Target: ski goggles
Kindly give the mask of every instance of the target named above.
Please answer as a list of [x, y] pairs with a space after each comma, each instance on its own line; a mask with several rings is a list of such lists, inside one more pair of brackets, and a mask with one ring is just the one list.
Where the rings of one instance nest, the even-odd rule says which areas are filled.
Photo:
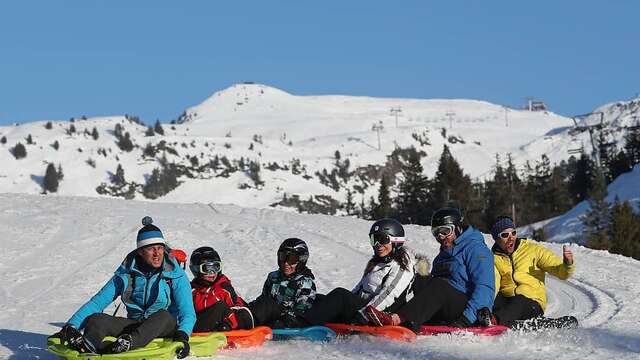
[[216, 275], [221, 272], [222, 268], [222, 262], [220, 261], [203, 261], [198, 267], [199, 273], [207, 275]]
[[376, 232], [378, 233], [373, 233], [369, 235], [369, 237], [370, 243], [372, 247], [375, 247], [379, 245], [386, 245], [392, 242], [397, 243], [401, 243], [405, 241], [405, 237], [395, 237], [391, 236], [386, 233], [382, 232]]
[[437, 238], [440, 237], [447, 237], [453, 233], [455, 229], [455, 225], [451, 224], [449, 225], [444, 225], [436, 227], [431, 229], [433, 236]]
[[502, 232], [498, 234], [499, 237], [503, 239], [506, 239], [510, 237], [508, 236], [516, 236], [517, 233], [516, 230], [512, 230], [511, 232]]
[[300, 260], [300, 256], [297, 253], [293, 252], [278, 252], [278, 262], [281, 263], [288, 263], [289, 265], [293, 265], [297, 264]]

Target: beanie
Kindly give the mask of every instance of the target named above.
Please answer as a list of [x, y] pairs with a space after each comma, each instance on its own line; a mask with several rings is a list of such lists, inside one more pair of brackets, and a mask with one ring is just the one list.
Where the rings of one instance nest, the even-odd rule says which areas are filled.
[[502, 216], [497, 218], [497, 220], [491, 229], [491, 234], [493, 238], [493, 239], [497, 239], [499, 234], [504, 230], [508, 228], [513, 228], [514, 230], [516, 226], [511, 218], [507, 216]]
[[148, 245], [157, 244], [166, 244], [162, 233], [159, 228], [152, 224], [153, 221], [151, 217], [145, 216], [142, 220], [143, 227], [138, 231], [137, 238], [137, 249], [144, 247]]

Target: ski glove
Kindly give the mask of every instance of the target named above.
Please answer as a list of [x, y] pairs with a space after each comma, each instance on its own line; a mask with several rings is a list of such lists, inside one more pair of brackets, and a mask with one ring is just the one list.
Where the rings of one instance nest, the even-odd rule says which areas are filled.
[[63, 326], [61, 330], [57, 333], [52, 336], [59, 337], [62, 345], [68, 344], [69, 347], [82, 353], [89, 352], [91, 351], [86, 347], [84, 338], [82, 334], [76, 328], [68, 324]]
[[179, 330], [174, 334], [173, 341], [177, 342], [181, 342], [183, 344], [183, 348], [179, 349], [176, 354], [178, 359], [182, 359], [188, 356], [190, 352], [189, 337], [185, 332]]
[[463, 314], [461, 317], [456, 320], [448, 324], [449, 327], [462, 328], [466, 328], [472, 325]]

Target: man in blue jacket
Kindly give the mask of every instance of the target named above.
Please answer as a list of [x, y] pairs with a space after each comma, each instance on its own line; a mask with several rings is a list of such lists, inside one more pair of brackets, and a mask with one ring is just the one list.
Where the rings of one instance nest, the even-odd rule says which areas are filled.
[[[186, 357], [190, 350], [188, 341], [196, 319], [188, 277], [175, 258], [171, 256], [163, 235], [159, 228], [153, 225], [150, 216], [142, 219], [143, 228], [139, 230], [137, 237], [137, 249], [128, 254], [113, 276], [96, 295], [75, 312], [57, 336], [70, 347], [83, 353], [120, 353], [145, 346], [155, 337], [171, 337], [176, 341], [182, 342], [184, 346], [178, 353], [178, 358]], [[127, 318], [112, 316], [101, 312], [119, 296], [127, 311]], [[102, 341], [105, 336], [118, 337], [114, 343]], [[84, 328], [84, 335], [79, 332]]]
[[416, 277], [413, 289], [415, 296], [394, 314], [388, 314], [377, 311], [370, 311], [367, 315], [372, 322], [379, 325], [404, 325], [416, 331], [421, 324], [444, 324], [455, 327], [466, 327], [476, 324], [481, 313], [481, 325], [487, 325], [486, 319], [490, 316], [495, 294], [494, 259], [490, 249], [485, 245], [483, 234], [471, 226], [463, 224], [463, 217], [458, 209], [448, 207], [437, 210], [433, 215], [431, 221], [432, 233], [441, 246], [439, 253], [433, 262], [430, 277]]

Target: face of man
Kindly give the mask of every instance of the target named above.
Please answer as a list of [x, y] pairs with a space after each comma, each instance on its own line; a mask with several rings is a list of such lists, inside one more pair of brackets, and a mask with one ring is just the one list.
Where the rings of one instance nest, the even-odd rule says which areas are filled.
[[456, 238], [455, 232], [451, 232], [448, 236], [438, 235], [437, 239], [440, 243], [442, 249], [447, 250], [452, 248], [454, 244], [453, 244]]
[[146, 263], [156, 269], [161, 267], [164, 257], [164, 253], [165, 247], [161, 244], [153, 244], [144, 247], [138, 250], [138, 253]]
[[495, 240], [499, 247], [506, 253], [510, 255], [514, 252], [515, 248], [516, 236], [516, 232], [514, 228], [508, 228], [499, 233], [497, 239]]
[[297, 266], [297, 262], [293, 264], [291, 264], [287, 261], [285, 261], [280, 264], [280, 268], [282, 272], [283, 272], [285, 276], [289, 276], [295, 272]]

